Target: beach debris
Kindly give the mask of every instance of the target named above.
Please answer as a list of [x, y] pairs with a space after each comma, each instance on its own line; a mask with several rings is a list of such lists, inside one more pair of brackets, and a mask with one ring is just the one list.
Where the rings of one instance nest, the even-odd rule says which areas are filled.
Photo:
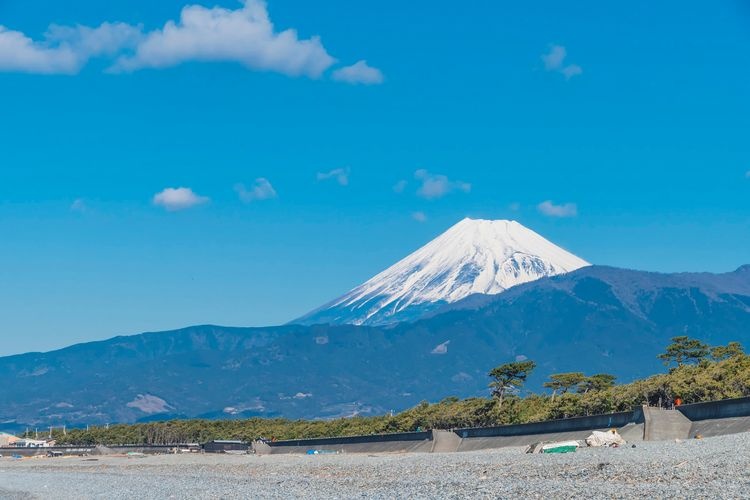
[[578, 441], [572, 440], [567, 441], [553, 442], [542, 445], [541, 449], [541, 453], [547, 454], [556, 453], [564, 453], [575, 452], [580, 445]]
[[541, 453], [541, 446], [545, 443], [541, 442], [537, 442], [531, 444], [526, 447], [525, 452], [527, 454]]
[[556, 453], [564, 453], [575, 452], [580, 446], [580, 442], [573, 440], [566, 440], [568, 441], [546, 442], [538, 442], [530, 445], [526, 448], [525, 453], [543, 453], [547, 454]]
[[586, 444], [590, 447], [618, 447], [626, 444], [626, 441], [619, 434], [616, 429], [611, 429], [608, 431], [592, 431], [592, 434], [586, 438]]

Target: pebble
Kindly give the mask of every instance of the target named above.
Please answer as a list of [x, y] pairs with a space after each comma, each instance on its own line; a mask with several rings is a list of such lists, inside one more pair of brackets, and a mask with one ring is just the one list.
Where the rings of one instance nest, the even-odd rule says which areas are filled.
[[247, 456], [199, 454], [149, 456], [137, 459], [102, 455], [96, 463], [79, 458], [0, 459], [0, 498], [64, 498], [89, 499], [172, 498], [176, 499], [305, 498], [596, 498], [670, 497], [747, 498], [750, 482], [750, 433], [696, 440], [639, 443], [637, 448], [583, 448], [574, 453], [554, 455], [525, 454], [522, 447], [461, 453], [356, 455], [297, 455]]

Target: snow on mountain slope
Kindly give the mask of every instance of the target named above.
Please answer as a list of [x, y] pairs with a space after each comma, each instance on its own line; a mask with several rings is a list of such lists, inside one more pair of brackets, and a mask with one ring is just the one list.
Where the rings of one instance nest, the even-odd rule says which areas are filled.
[[293, 322], [304, 324], [328, 323], [335, 324], [379, 325], [400, 321], [417, 319], [427, 312], [447, 303], [452, 303], [474, 293], [497, 294], [515, 285], [548, 276], [566, 273], [590, 264], [553, 244], [538, 234], [515, 221], [501, 220], [475, 220], [466, 218], [420, 249], [341, 297]]

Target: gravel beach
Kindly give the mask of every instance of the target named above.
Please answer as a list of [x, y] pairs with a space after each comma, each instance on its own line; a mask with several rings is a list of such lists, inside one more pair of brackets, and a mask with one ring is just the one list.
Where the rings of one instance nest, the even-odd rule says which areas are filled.
[[389, 498], [398, 497], [421, 498], [621, 498], [644, 497], [750, 498], [750, 433], [696, 440], [640, 443], [617, 449], [585, 448], [575, 453], [556, 455], [526, 455], [521, 448], [447, 454], [350, 455], [166, 455], [131, 458], [117, 456], [60, 458], [0, 459], [0, 498]]

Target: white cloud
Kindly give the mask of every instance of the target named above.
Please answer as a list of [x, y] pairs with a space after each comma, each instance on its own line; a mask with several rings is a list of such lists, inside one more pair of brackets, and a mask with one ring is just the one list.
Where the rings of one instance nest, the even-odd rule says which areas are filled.
[[70, 210], [74, 212], [84, 213], [87, 209], [87, 206], [85, 202], [82, 198], [78, 198], [73, 201], [70, 206]]
[[240, 183], [235, 185], [235, 190], [242, 201], [248, 203], [254, 201], [276, 198], [277, 194], [270, 182], [265, 178], [256, 178], [251, 188], [247, 189], [245, 185]]
[[345, 186], [349, 184], [350, 167], [344, 168], [337, 168], [332, 170], [328, 172], [317, 172], [317, 180], [320, 181], [331, 179], [335, 179], [341, 186]]
[[422, 183], [416, 193], [420, 196], [429, 199], [439, 198], [453, 191], [461, 191], [467, 193], [471, 191], [471, 184], [460, 181], [452, 181], [447, 176], [438, 174], [433, 174], [424, 169], [420, 169], [415, 172], [414, 177]]
[[560, 45], [551, 45], [549, 51], [541, 56], [541, 58], [547, 71], [552, 71], [560, 73], [565, 76], [566, 80], [583, 73], [582, 68], [576, 64], [565, 65], [565, 60], [567, 56], [567, 51], [565, 47]]
[[521, 209], [521, 204], [518, 202], [512, 202], [509, 206], [508, 208], [512, 211], [517, 212]]
[[552, 217], [573, 217], [577, 215], [577, 205], [574, 203], [567, 203], [556, 205], [551, 200], [547, 200], [537, 205], [538, 210], [543, 214]]
[[[15, 31], [0, 25], [0, 72], [23, 72], [43, 74], [77, 74], [93, 57], [106, 57], [114, 61], [108, 69], [109, 73], [130, 72], [145, 68], [163, 68], [176, 66], [188, 62], [230, 62], [239, 63], [252, 70], [276, 72], [291, 76], [305, 76], [318, 79], [338, 61], [328, 53], [318, 36], [301, 39], [295, 29], [277, 30], [270, 18], [265, 0], [241, 0], [241, 5], [234, 9], [215, 6], [211, 8], [198, 5], [187, 5], [182, 8], [178, 19], [169, 20], [160, 28], [145, 33], [141, 25], [106, 22], [95, 28], [80, 25], [72, 26], [50, 25], [44, 36], [36, 40], [19, 31]], [[367, 64], [365, 59], [339, 69], [331, 75], [334, 80], [355, 84], [378, 84], [383, 82], [383, 74], [380, 70]]]
[[54, 25], [50, 26], [42, 41], [34, 41], [23, 33], [0, 26], [0, 72], [22, 72], [42, 74], [76, 74], [93, 57], [108, 56], [135, 44], [140, 36], [140, 28], [122, 23], [104, 23], [96, 28], [83, 26], [67, 27]]
[[353, 84], [361, 84], [370, 85], [383, 83], [384, 79], [382, 72], [379, 69], [369, 66], [365, 60], [361, 60], [350, 66], [344, 67], [333, 72], [332, 76], [334, 80], [340, 81]]
[[750, 179], [750, 170], [749, 170], [745, 173], [745, 177], [749, 179]]
[[149, 32], [135, 48], [134, 54], [122, 56], [118, 59], [112, 69], [116, 71], [132, 71], [144, 68], [158, 68], [171, 67], [190, 61], [212, 61], [237, 62], [256, 70], [273, 71], [292, 76], [304, 75], [316, 79], [336, 61], [326, 50], [317, 36], [300, 40], [295, 29], [276, 32], [270, 19], [265, 0], [245, 0], [244, 5], [236, 10], [219, 7], [208, 8], [198, 5], [189, 5], [183, 8], [178, 21], [169, 20], [162, 28]]
[[178, 188], [167, 188], [160, 192], [154, 195], [153, 200], [154, 204], [162, 207], [169, 211], [177, 211], [186, 209], [209, 202], [209, 197], [200, 196], [193, 192], [191, 188], [181, 187]]
[[426, 214], [422, 211], [412, 212], [412, 218], [416, 221], [422, 223], [422, 222], [426, 222], [427, 218]]
[[74, 27], [55, 25], [51, 25], [48, 30], [47, 37], [51, 41], [70, 45], [82, 53], [91, 56], [112, 56], [124, 49], [133, 47], [142, 39], [142, 27], [130, 25], [125, 23], [110, 23], [104, 22], [97, 29], [79, 25]]
[[552, 45], [548, 53], [542, 55], [541, 57], [545, 65], [545, 69], [549, 71], [558, 70], [562, 67], [563, 62], [566, 57], [567, 53], [565, 47], [557, 45]]
[[17, 31], [11, 31], [4, 27], [0, 27], [0, 68], [4, 71], [15, 71], [35, 73], [76, 73], [80, 67], [79, 59], [71, 48], [67, 45], [55, 47], [50, 47], [44, 44], [36, 42]]
[[405, 180], [399, 180], [393, 187], [393, 191], [397, 193], [403, 193], [409, 183]]
[[575, 64], [572, 64], [565, 67], [560, 71], [565, 77], [567, 81], [574, 76], [580, 75], [584, 72], [581, 67]]

